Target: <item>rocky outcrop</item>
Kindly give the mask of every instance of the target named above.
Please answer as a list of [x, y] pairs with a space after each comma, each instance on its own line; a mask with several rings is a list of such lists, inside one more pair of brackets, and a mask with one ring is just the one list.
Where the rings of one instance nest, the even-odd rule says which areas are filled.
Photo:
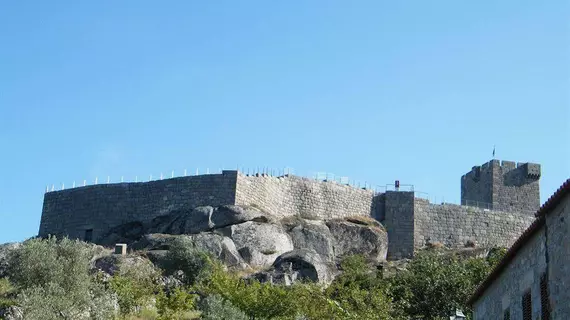
[[192, 210], [178, 210], [167, 215], [161, 216], [154, 219], [148, 229], [146, 233], [179, 234], [194, 234], [221, 228], [250, 221], [267, 222], [269, 220], [266, 214], [257, 209], [250, 207], [246, 208], [232, 205], [227, 205], [214, 208], [210, 206], [198, 207]]
[[94, 265], [94, 269], [101, 271], [112, 276], [113, 275], [122, 270], [135, 269], [151, 268], [152, 266], [151, 262], [143, 257], [130, 255], [126, 256], [112, 254], [100, 258], [95, 261]]
[[303, 280], [308, 280], [316, 282], [320, 282], [329, 283], [334, 277], [333, 271], [334, 266], [326, 261], [323, 261], [322, 256], [313, 251], [301, 250], [293, 250], [282, 255], [277, 258], [273, 265], [276, 269], [281, 270], [289, 269], [298, 273], [297, 278]]
[[229, 226], [224, 232], [228, 237], [232, 239], [239, 252], [247, 263], [254, 268], [265, 268], [270, 267], [278, 256], [284, 253], [294, 249], [292, 241], [290, 237], [280, 225], [255, 222], [250, 221], [240, 224]]
[[174, 239], [181, 237], [187, 238], [194, 248], [208, 253], [222, 262], [227, 266], [234, 267], [246, 267], [233, 241], [229, 238], [215, 233], [206, 232], [201, 234], [189, 235], [150, 234], [146, 235], [140, 240], [132, 244], [131, 248], [135, 250], [143, 250], [147, 251], [147, 255], [151, 261], [157, 261], [162, 260], [170, 248], [170, 245]]
[[[387, 233], [381, 224], [369, 217], [356, 217], [339, 220], [311, 220], [298, 217], [289, 217], [279, 220], [255, 208], [229, 205], [214, 208], [208, 206], [191, 209], [178, 209], [155, 219], [148, 225], [135, 222], [116, 227], [100, 241], [110, 246], [118, 242], [128, 243], [131, 250], [145, 250], [148, 258], [157, 264], [164, 260], [172, 240], [181, 237], [187, 238], [194, 248], [201, 250], [222, 261], [225, 265], [246, 270], [271, 270], [266, 274], [258, 273], [258, 277], [268, 277], [274, 281], [291, 282], [299, 278], [322, 282], [330, 282], [335, 272], [334, 265], [347, 256], [355, 254], [364, 255], [370, 262], [379, 263], [385, 260], [387, 249]], [[288, 267], [292, 268], [290, 273]]]
[[375, 262], [381, 262], [386, 260], [388, 240], [387, 231], [379, 224], [368, 225], [353, 221], [335, 220], [327, 222], [327, 224], [333, 237], [335, 256], [340, 257], [358, 254], [362, 255]]
[[294, 248], [301, 249], [317, 253], [325, 260], [333, 261], [335, 257], [334, 246], [334, 239], [329, 229], [324, 221], [316, 220], [318, 221], [299, 219], [284, 219], [283, 223], [286, 227], [288, 233], [292, 239]]

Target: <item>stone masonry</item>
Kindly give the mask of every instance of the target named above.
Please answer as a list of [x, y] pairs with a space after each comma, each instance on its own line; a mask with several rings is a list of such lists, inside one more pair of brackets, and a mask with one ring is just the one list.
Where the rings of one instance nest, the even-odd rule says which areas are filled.
[[[510, 319], [523, 319], [523, 313], [521, 299], [524, 293], [530, 291], [532, 297], [540, 297], [540, 277], [546, 271], [544, 232], [544, 227], [536, 234], [535, 234], [509, 265], [507, 270], [503, 271], [501, 274], [486, 291], [485, 296], [478, 300], [474, 306], [475, 314], [475, 320], [498, 319], [503, 319], [506, 312], [510, 312]], [[540, 305], [540, 299], [532, 298], [532, 315], [531, 319], [540, 319], [541, 306]], [[553, 319], [567, 319], [554, 317]]]
[[298, 216], [303, 218], [325, 220], [345, 218], [351, 216], [371, 216], [384, 224], [388, 232], [389, 240], [388, 257], [394, 259], [413, 256], [414, 250], [429, 242], [438, 242], [451, 247], [461, 247], [468, 241], [487, 246], [508, 246], [531, 222], [529, 211], [538, 209], [539, 199], [538, 188], [539, 166], [530, 164], [516, 164], [494, 160], [462, 176], [462, 201], [470, 198], [475, 201], [490, 202], [494, 210], [485, 210], [471, 206], [457, 205], [435, 205], [414, 196], [414, 192], [392, 191], [376, 194], [371, 190], [352, 187], [334, 182], [318, 181], [289, 175], [278, 177], [263, 175], [247, 176], [236, 171], [224, 171], [220, 174], [183, 177], [140, 183], [101, 184], [45, 193], [39, 236], [63, 235], [95, 242], [111, 228], [130, 222], [148, 223], [155, 218], [177, 210], [184, 210], [207, 205], [212, 206], [229, 205], [254, 206], [276, 217]]
[[477, 206], [500, 211], [526, 213], [531, 216], [536, 212], [540, 205], [539, 186], [539, 180], [541, 173], [541, 168], [539, 164], [527, 163], [517, 163], [510, 161], [491, 160], [491, 161], [480, 166], [476, 166], [461, 178], [461, 204], [466, 205]]
[[323, 182], [295, 176], [272, 177], [268, 176], [247, 176], [239, 174], [237, 180], [236, 205], [253, 205], [270, 214], [281, 217], [290, 216], [297, 216], [308, 219], [333, 219], [351, 216], [370, 216], [375, 209], [373, 205], [374, 191], [369, 189], [361, 189], [333, 182]]
[[414, 233], [415, 247], [420, 247], [429, 242], [441, 242], [445, 247], [456, 248], [465, 247], [468, 242], [472, 242], [479, 246], [487, 247], [494, 246], [509, 247], [518, 237], [535, 219], [529, 215], [487, 210], [475, 207], [462, 206], [453, 204], [431, 204], [427, 200], [416, 198], [414, 203], [415, 219], [415, 226]]
[[568, 197], [550, 214], [546, 215], [546, 228], [548, 236], [545, 240], [547, 242], [549, 262], [549, 276], [551, 305], [553, 309], [552, 319], [570, 319], [570, 290], [568, 290], [570, 283], [570, 197]]
[[215, 174], [175, 178], [148, 182], [132, 183], [103, 184], [45, 193], [42, 216], [39, 231], [39, 236], [56, 235], [66, 235], [73, 238], [85, 239], [87, 233], [92, 232], [88, 240], [96, 241], [98, 237], [113, 227], [129, 222], [136, 221], [146, 223], [159, 216], [167, 214], [171, 211], [186, 208], [191, 209], [198, 206], [233, 204], [235, 200], [235, 191], [237, 176], [236, 171], [225, 171], [221, 174]]

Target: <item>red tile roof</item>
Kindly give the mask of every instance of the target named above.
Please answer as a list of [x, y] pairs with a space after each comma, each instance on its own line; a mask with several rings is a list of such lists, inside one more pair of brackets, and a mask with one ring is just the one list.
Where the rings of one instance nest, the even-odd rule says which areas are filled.
[[570, 195], [570, 179], [567, 179], [562, 185], [539, 209], [535, 214], [537, 218], [523, 233], [510, 248], [502, 259], [482, 283], [477, 288], [474, 293], [470, 298], [467, 303], [471, 306], [479, 299], [488, 288], [500, 275], [514, 258], [518, 252], [545, 223], [546, 215], [554, 209], [562, 200], [565, 196]]

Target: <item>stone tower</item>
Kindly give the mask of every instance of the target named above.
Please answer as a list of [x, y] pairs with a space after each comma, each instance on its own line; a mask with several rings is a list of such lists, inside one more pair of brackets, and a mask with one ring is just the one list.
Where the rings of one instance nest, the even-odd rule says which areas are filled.
[[541, 173], [541, 168], [539, 164], [529, 163], [517, 163], [509, 161], [492, 160], [482, 165], [473, 167], [471, 171], [462, 176], [461, 183], [461, 204], [464, 205], [481, 207], [489, 209], [510, 212], [517, 212], [531, 215], [535, 213], [540, 206], [539, 181]]

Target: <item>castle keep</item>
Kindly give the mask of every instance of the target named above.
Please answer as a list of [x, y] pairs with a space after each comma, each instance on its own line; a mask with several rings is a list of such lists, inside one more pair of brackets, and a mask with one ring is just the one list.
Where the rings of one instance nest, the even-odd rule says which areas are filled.
[[301, 218], [329, 220], [361, 215], [374, 217], [384, 225], [388, 232], [388, 257], [394, 259], [412, 256], [414, 251], [430, 242], [439, 242], [449, 247], [463, 247], [468, 242], [473, 242], [481, 246], [508, 246], [533, 222], [533, 214], [540, 206], [539, 189], [540, 165], [536, 164], [493, 160], [483, 165], [475, 167], [461, 178], [461, 205], [449, 204], [433, 204], [424, 199], [416, 197], [414, 191], [391, 191], [376, 193], [372, 190], [357, 188], [329, 181], [320, 181], [288, 175], [277, 177], [262, 175], [249, 176], [236, 171], [224, 171], [220, 174], [212, 174], [174, 178], [149, 182], [102, 184], [45, 193], [39, 236], [62, 235], [97, 242], [108, 230], [119, 225], [134, 221], [149, 223], [156, 218], [177, 209], [190, 209], [200, 206], [217, 206], [230, 204], [256, 207], [276, 217], [296, 216]]

